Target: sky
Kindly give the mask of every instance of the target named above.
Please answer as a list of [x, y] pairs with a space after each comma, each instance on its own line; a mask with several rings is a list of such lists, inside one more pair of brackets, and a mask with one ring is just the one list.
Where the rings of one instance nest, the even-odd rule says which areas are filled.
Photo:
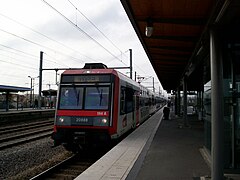
[[[129, 66], [130, 53], [128, 49], [132, 49], [133, 68], [133, 72], [137, 72], [137, 76], [145, 77], [141, 84], [151, 89], [154, 77], [154, 85], [157, 92], [162, 87], [144, 50], [119, 0], [31, 0], [0, 0], [1, 4], [0, 9], [0, 85], [5, 85], [25, 87], [30, 87], [31, 77], [34, 81], [35, 94], [38, 90], [38, 83], [40, 51], [43, 51], [43, 69], [60, 68], [82, 68], [85, 63], [103, 63], [110, 67], [124, 67]], [[56, 80], [56, 72], [43, 70], [43, 84], [42, 89], [57, 89]], [[130, 77], [128, 68], [120, 71]], [[58, 71], [59, 75], [63, 71]]]

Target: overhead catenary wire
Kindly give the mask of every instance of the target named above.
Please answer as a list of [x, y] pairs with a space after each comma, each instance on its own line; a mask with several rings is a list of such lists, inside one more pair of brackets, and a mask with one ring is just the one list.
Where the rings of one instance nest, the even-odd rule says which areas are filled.
[[[114, 60], [116, 59], [114, 58], [112, 58], [108, 61], [106, 62], [109, 63], [113, 61]], [[126, 66], [129, 66], [127, 64], [122, 61], [120, 62]], [[117, 56], [120, 56], [122, 55], [122, 53], [119, 55]]]
[[75, 52], [76, 52], [82, 56], [83, 56], [94, 61], [98, 61], [94, 59], [81, 53], [78, 51], [60, 42], [50, 37], [49, 37], [46, 35], [28, 26], [13, 19], [1, 13], [0, 12], [0, 16], [1, 16], [19, 25], [24, 27], [25, 28], [30, 30], [37, 34], [38, 34], [48, 39], [49, 40], [54, 42], [62, 46]]
[[119, 60], [121, 62], [122, 62], [119, 58], [110, 51], [95, 39], [92, 37], [86, 32], [76, 24], [73, 22], [59, 11], [54, 7], [50, 4], [44, 0], [42, 0], [42, 1], [56, 12], [61, 16], [69, 23], [79, 31], [85, 35], [90, 39], [95, 42], [95, 43], [101, 47], [112, 56]]
[[145, 74], [147, 74], [144, 70], [134, 63], [135, 66], [141, 71]]
[[1, 74], [1, 76], [5, 76], [13, 78], [11, 77], [14, 77], [16, 79], [22, 79], [22, 80], [27, 78], [22, 76], [10, 74]]
[[[25, 61], [27, 60], [25, 59], [20, 59], [15, 57], [9, 56], [5, 54], [0, 54], [1, 57], [5, 57], [9, 59], [14, 60], [18, 62], [22, 61], [20, 62]], [[0, 49], [0, 51], [5, 51], [1, 49]], [[31, 65], [29, 63], [28, 61], [28, 65]], [[33, 59], [35, 58], [31, 58], [29, 59]], [[32, 62], [30, 63], [34, 63], [36, 62]]]
[[76, 10], [78, 12], [89, 22], [92, 26], [98, 30], [98, 33], [99, 31], [101, 35], [102, 34], [114, 47], [120, 51], [120, 53], [124, 54], [119, 47], [118, 47], [112, 42], [113, 41], [109, 39], [96, 25], [83, 13], [69, 0], [68, 1]]
[[7, 31], [3, 29], [0, 28], [0, 32], [1, 31], [5, 33], [16, 37], [21, 39], [25, 41], [36, 45], [44, 48], [49, 49], [52, 51], [54, 51], [54, 50], [48, 47], [35, 42], [28, 39], [15, 34]]
[[[80, 53], [77, 51], [67, 46], [62, 43], [55, 40], [47, 36], [42, 33], [37, 31], [30, 27], [25, 25], [24, 24], [17, 21], [1, 13], [0, 14], [0, 15], [9, 20], [14, 22], [15, 23], [24, 27], [31, 30], [32, 31], [54, 42], [60, 44], [60, 45], [72, 50], [79, 53], [80, 54], [85, 57], [94, 60], [92, 61], [97, 61], [93, 59]], [[68, 0], [75, 9], [89, 22], [107, 39], [111, 44], [121, 52], [121, 55], [125, 55], [126, 57], [126, 52], [124, 53], [108, 38], [95, 24], [80, 11], [70, 0]], [[18, 36], [20, 38], [27, 41], [35, 44], [38, 45], [42, 46], [43, 45], [34, 42], [22, 37]], [[119, 60], [125, 65], [127, 66], [123, 61], [116, 56], [114, 56], [115, 60], [117, 58]], [[70, 57], [73, 58], [71, 59], [77, 62], [79, 61], [79, 59], [75, 60], [74, 57]], [[144, 72], [139, 66], [138, 68], [143, 72]], [[44, 46], [44, 47], [49, 49], [49, 47]], [[12, 32], [11, 35], [14, 35]], [[6, 30], [5, 33], [7, 32]], [[137, 66], [135, 63], [134, 64]], [[53, 50], [52, 48], [51, 50]], [[112, 61], [111, 59], [110, 61]]]
[[[15, 49], [16, 48], [13, 48], [0, 44], [0, 46], [4, 46], [2, 47], [7, 48], [21, 53], [25, 55], [27, 55], [28, 59], [30, 55], [32, 57], [29, 59], [39, 60], [39, 57], [35, 55], [33, 55], [29, 53]], [[68, 66], [62, 63], [59, 63], [55, 61], [50, 60], [46, 58], [43, 60], [46, 61], [54, 63], [58, 65], [61, 65]], [[3, 49], [0, 49], [1, 51], [5, 51], [16, 55], [24, 57], [22, 56], [24, 55], [21, 55], [17, 53], [11, 51], [7, 51]], [[13, 59], [18, 60], [18, 59], [11, 57], [11, 59]], [[2, 55], [5, 56], [7, 55]], [[49, 54], [48, 56], [50, 57]]]
[[[48, 51], [42, 50], [47, 53], [45, 54], [49, 56], [50, 57], [44, 57], [44, 62], [45, 60], [56, 64], [61, 64], [56, 62], [60, 62], [60, 60], [62, 60], [60, 56], [56, 56], [56, 59], [51, 57], [55, 57], [55, 55], [54, 55]], [[57, 41], [53, 41], [55, 40], [51, 38], [47, 36], [46, 36], [40, 32], [35, 31], [34, 29], [30, 27], [30, 31], [31, 30], [36, 33], [38, 33], [42, 36], [57, 43]], [[119, 58], [122, 63], [126, 62], [126, 64], [125, 65], [129, 63], [127, 59], [122, 59], [125, 58], [119, 55], [117, 55], [119, 61]], [[136, 67], [136, 68], [140, 70], [146, 74], [148, 74], [142, 69], [144, 66], [139, 67], [136, 63], [133, 62], [133, 63]], [[46, 44], [42, 43], [44, 41], [35, 41], [34, 39], [30, 38], [30, 40], [32, 40], [38, 43], [45, 45]], [[39, 60], [39, 56], [37, 56], [33, 55], [35, 56], [37, 60]], [[20, 31], [17, 31], [19, 32], [15, 33], [21, 36], [23, 35], [19, 34]], [[73, 56], [77, 57], [77, 53], [76, 55], [75, 52]], [[77, 8], [77, 13], [82, 13], [78, 10]], [[95, 39], [96, 37], [98, 41], [99, 40], [97, 37], [93, 36]], [[126, 55], [126, 53], [123, 53], [124, 57]], [[62, 61], [68, 63], [69, 61]], [[30, 37], [26, 36], [24, 37], [28, 38]], [[20, 25], [22, 24], [24, 26], [22, 23], [18, 24]], [[110, 60], [111, 57], [107, 59]], [[69, 1], [69, 2], [73, 1], [74, 2], [73, 0]], [[20, 22], [25, 22], [26, 21], [22, 21]], [[114, 52], [116, 51], [112, 51], [110, 52]], [[26, 26], [25, 26], [26, 28], [28, 27]], [[5, 29], [5, 27], [2, 28]], [[36, 36], [36, 34], [33, 35]], [[63, 44], [62, 44], [63, 46], [65, 45]], [[83, 12], [82, 14], [84, 15]], [[46, 45], [48, 46], [47, 43]], [[53, 55], [51, 56], [48, 55]], [[54, 64], [49, 64], [52, 65]], [[87, 30], [86, 32], [88, 32]], [[43, 37], [42, 39], [44, 39]], [[50, 47], [52, 47], [51, 45]], [[64, 52], [63, 50], [62, 52]], [[63, 59], [65, 60], [65, 58]], [[48, 65], [47, 63], [46, 65]], [[61, 42], [60, 43], [61, 45]]]
[[0, 32], [1, 31], [5, 33], [16, 37], [25, 41], [29, 43], [31, 43], [38, 46], [48, 49], [51, 51], [56, 52], [65, 56], [70, 57], [73, 59], [78, 60], [82, 62], [83, 62], [83, 61], [79, 59], [65, 54], [61, 52], [57, 51], [53, 49], [43, 45], [35, 42], [28, 39], [15, 34], [4, 30], [0, 28]]
[[[51, 56], [47, 53], [44, 52], [44, 54], [53, 59], [55, 59], [55, 58]], [[56, 64], [59, 64], [61, 64], [54, 61], [50, 60], [47, 60]], [[62, 62], [61, 65], [68, 67], [69, 69], [70, 67], [69, 66], [63, 63]], [[45, 60], [47, 59], [45, 58], [44, 58]]]
[[[21, 39], [30, 43], [32, 43], [39, 46], [48, 48], [49, 49], [56, 52], [56, 51], [50, 48], [45, 46], [38, 43], [36, 43], [23, 37], [17, 35], [6, 31], [2, 29], [0, 29], [0, 31], [2, 31], [8, 34], [12, 35]], [[36, 57], [37, 60], [38, 58], [38, 56], [33, 55], [19, 50], [5, 46], [6, 45], [2, 45], [0, 44], [1, 46], [11, 49], [15, 50], [24, 54], [29, 55], [35, 57]], [[147, 73], [134, 63], [135, 66], [143, 72], [145, 73], [143, 74], [147, 74]], [[60, 54], [73, 58], [71, 59], [75, 59], [79, 60], [79, 59], [69, 56], [59, 52]], [[44, 59], [47, 61], [52, 62], [58, 64], [55, 62], [50, 60]], [[125, 63], [121, 61], [121, 63], [122, 63], [127, 66], [127, 64], [125, 64]], [[13, 64], [12, 62], [11, 64]]]
[[[0, 46], [4, 47], [5, 48], [13, 50], [17, 52], [19, 52], [26, 55], [34, 57], [38, 57], [37, 56], [23, 51], [10, 47], [2, 44], [0, 44]], [[12, 53], [14, 52], [8, 51]]]
[[[123, 55], [125, 55], [127, 57], [125, 53], [127, 52], [127, 50], [124, 54], [120, 49], [121, 48], [119, 48], [105, 35], [92, 21], [83, 13], [75, 6], [77, 5], [75, 5], [69, 0], [68, 1], [76, 10], [78, 12], [94, 27], [110, 42], [115, 48], [119, 50], [121, 54], [118, 56]], [[147, 73], [143, 70], [138, 66], [134, 63], [134, 65], [144, 73]], [[120, 60], [123, 64], [127, 66], [127, 64], [126, 64], [121, 60]], [[115, 59], [110, 59], [112, 60], [108, 61], [108, 63], [114, 60]], [[115, 56], [114, 58], [116, 58]]]
[[0, 59], [0, 61], [6, 63], [16, 65], [21, 67], [30, 69], [38, 71], [38, 70], [39, 69], [35, 68], [28, 66], [20, 64], [7, 61], [3, 60]]

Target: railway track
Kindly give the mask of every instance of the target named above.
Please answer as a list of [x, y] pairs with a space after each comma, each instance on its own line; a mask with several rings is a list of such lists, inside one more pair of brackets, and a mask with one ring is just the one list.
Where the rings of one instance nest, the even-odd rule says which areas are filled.
[[0, 128], [0, 150], [1, 150], [15, 146], [32, 141], [46, 137], [51, 135], [53, 128], [53, 120], [46, 120], [48, 121], [44, 121], [26, 124], [14, 126], [11, 126]]
[[101, 157], [107, 151], [98, 151], [97, 154], [95, 149], [95, 152], [87, 152], [79, 154], [75, 154], [67, 159], [52, 167], [43, 172], [32, 178], [30, 179], [33, 180], [41, 180], [60, 179], [66, 179], [68, 180], [76, 178], [79, 175], [85, 170], [89, 167]]
[[44, 126], [51, 125], [53, 124], [53, 120], [51, 119], [52, 120], [47, 120], [43, 121], [30, 123], [17, 125], [11, 126], [1, 127], [0, 130], [0, 136], [6, 134], [7, 134], [18, 131], [24, 131], [29, 129], [36, 128]]

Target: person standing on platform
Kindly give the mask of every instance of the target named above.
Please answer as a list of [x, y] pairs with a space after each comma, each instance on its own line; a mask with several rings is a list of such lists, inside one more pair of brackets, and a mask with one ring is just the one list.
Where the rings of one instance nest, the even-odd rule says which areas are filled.
[[36, 108], [37, 110], [38, 104], [38, 100], [36, 98], [34, 102], [34, 108], [33, 106], [34, 110]]

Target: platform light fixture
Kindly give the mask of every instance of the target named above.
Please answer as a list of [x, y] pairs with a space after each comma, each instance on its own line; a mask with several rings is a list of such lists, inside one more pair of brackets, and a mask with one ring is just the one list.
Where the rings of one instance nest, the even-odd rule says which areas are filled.
[[147, 37], [151, 37], [151, 36], [153, 32], [153, 23], [151, 18], [148, 18], [147, 21], [146, 29], [145, 30], [145, 34]]

